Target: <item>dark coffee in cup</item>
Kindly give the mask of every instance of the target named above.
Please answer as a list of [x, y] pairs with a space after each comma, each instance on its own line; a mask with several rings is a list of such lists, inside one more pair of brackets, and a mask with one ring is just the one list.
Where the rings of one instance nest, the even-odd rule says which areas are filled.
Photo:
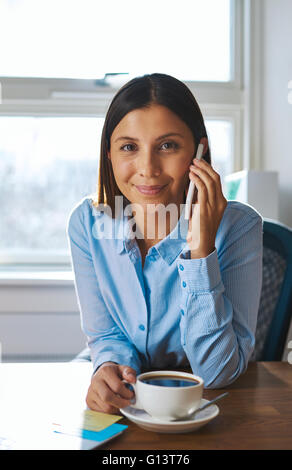
[[153, 375], [148, 377], [144, 377], [141, 381], [149, 385], [159, 386], [166, 387], [188, 387], [200, 384], [197, 380], [184, 377], [175, 376], [167, 375]]

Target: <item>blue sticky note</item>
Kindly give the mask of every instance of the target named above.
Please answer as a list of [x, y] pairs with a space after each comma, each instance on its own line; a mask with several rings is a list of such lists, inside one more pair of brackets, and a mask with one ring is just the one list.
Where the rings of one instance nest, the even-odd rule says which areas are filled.
[[68, 429], [60, 427], [58, 430], [54, 430], [54, 432], [64, 434], [72, 435], [80, 437], [84, 439], [87, 439], [99, 442], [102, 442], [117, 434], [118, 434], [125, 430], [128, 426], [116, 423], [115, 423], [98, 432], [94, 431], [85, 430], [80, 428], [74, 428]]

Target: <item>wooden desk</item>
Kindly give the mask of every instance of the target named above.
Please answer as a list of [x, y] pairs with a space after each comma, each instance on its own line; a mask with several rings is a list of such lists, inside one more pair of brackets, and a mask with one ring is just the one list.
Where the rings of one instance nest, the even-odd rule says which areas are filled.
[[[212, 421], [197, 431], [186, 434], [163, 434], [144, 430], [124, 417], [118, 423], [129, 425], [128, 429], [122, 434], [100, 448], [104, 450], [182, 450], [207, 449], [292, 449], [292, 365], [282, 362], [264, 362], [260, 363], [250, 363], [247, 371], [232, 386], [218, 390], [204, 390], [204, 397], [210, 399], [227, 390], [230, 395], [218, 403], [220, 414]], [[61, 363], [7, 364], [0, 364], [0, 422], [8, 409], [11, 417], [27, 430], [29, 427], [37, 438], [37, 430], [39, 426], [49, 426], [53, 418], [60, 412], [80, 411], [86, 408], [85, 399], [92, 371], [91, 363]]]
[[164, 449], [169, 450], [182, 449], [211, 449], [215, 450], [230, 449], [292, 449], [292, 365], [282, 362], [264, 362], [260, 363], [250, 363], [247, 371], [238, 380], [228, 387], [220, 390], [204, 390], [204, 398], [211, 399], [227, 390], [230, 395], [218, 403], [220, 414], [213, 420], [196, 432], [185, 434], [161, 434], [147, 431], [140, 428], [126, 419], [120, 420], [121, 424], [128, 424], [128, 432], [117, 440], [111, 443], [110, 449]]

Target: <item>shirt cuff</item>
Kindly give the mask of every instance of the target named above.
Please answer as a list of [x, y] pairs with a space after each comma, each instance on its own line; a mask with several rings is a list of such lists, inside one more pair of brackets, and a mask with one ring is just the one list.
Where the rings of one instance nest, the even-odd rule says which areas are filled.
[[181, 253], [177, 260], [177, 264], [182, 286], [187, 292], [209, 292], [213, 290], [222, 283], [220, 268], [217, 253], [217, 249], [216, 249], [205, 258], [193, 259], [190, 258], [190, 251]]
[[92, 358], [93, 364], [94, 374], [101, 365], [105, 362], [114, 362], [120, 365], [123, 365], [128, 366], [136, 370], [136, 374], [139, 375], [141, 372], [140, 368], [135, 361], [130, 358], [126, 358], [123, 356], [118, 355], [113, 353], [102, 353], [104, 354], [99, 354], [97, 359]]

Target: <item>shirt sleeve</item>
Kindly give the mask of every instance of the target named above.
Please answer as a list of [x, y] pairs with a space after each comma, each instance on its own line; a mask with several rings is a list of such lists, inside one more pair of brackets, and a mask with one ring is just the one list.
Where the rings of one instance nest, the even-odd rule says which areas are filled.
[[137, 351], [133, 344], [129, 342], [127, 338], [120, 329], [112, 318], [106, 307], [98, 285], [98, 281], [89, 247], [88, 239], [82, 218], [82, 212], [77, 208], [70, 214], [67, 225], [67, 233], [69, 244], [74, 275], [74, 282], [77, 299], [81, 317], [81, 328], [87, 338], [87, 343], [90, 350], [94, 371], [103, 363], [109, 361], [115, 362], [122, 365], [127, 365], [136, 370], [137, 374], [140, 373], [141, 365]]
[[203, 377], [206, 388], [218, 388], [226, 386], [232, 382], [246, 369], [255, 344], [255, 334], [262, 282], [262, 218], [258, 215], [253, 216], [247, 215], [229, 230], [219, 255], [216, 248], [207, 258], [195, 259], [188, 259], [187, 253], [182, 253], [178, 260], [178, 266], [183, 294], [182, 316], [180, 323], [182, 344], [191, 366], [194, 374]]

